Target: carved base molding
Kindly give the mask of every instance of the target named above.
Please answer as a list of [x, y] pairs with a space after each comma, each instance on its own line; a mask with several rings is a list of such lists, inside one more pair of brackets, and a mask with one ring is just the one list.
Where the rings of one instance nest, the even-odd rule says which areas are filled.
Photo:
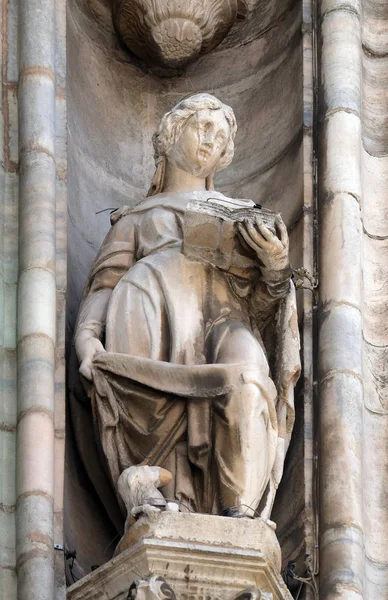
[[[164, 578], [178, 600], [226, 600], [234, 598], [245, 588], [258, 588], [263, 600], [291, 600], [291, 596], [280, 575], [280, 549], [274, 530], [262, 520], [238, 519], [205, 515], [161, 512], [150, 518], [140, 518], [121, 541], [119, 547], [120, 554], [69, 588], [67, 594], [68, 600], [127, 600], [130, 587], [136, 581], [148, 578], [152, 575]], [[146, 594], [145, 598], [157, 598], [158, 596]]]

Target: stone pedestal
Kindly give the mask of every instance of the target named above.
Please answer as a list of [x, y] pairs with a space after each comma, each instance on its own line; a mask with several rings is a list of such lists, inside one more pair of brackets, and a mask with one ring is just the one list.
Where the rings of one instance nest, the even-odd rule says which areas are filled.
[[247, 587], [256, 586], [268, 600], [291, 600], [291, 596], [280, 575], [280, 548], [274, 531], [262, 520], [238, 519], [205, 515], [161, 512], [152, 517], [140, 518], [120, 542], [118, 549], [120, 553], [110, 561], [68, 589], [67, 600], [126, 600], [129, 588], [133, 581], [155, 575], [164, 577], [175, 593], [178, 600], [228, 600]]

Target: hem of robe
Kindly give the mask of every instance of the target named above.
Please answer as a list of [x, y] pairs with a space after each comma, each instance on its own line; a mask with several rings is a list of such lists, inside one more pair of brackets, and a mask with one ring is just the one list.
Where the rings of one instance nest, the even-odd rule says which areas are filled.
[[178, 396], [193, 398], [215, 397], [229, 393], [235, 389], [238, 384], [244, 381], [244, 373], [248, 371], [251, 377], [254, 372], [258, 377], [260, 382], [266, 382], [276, 392], [275, 386], [265, 369], [261, 369], [255, 364], [221, 364], [183, 365], [120, 353], [102, 352], [94, 356], [93, 367], [131, 380], [156, 390]]

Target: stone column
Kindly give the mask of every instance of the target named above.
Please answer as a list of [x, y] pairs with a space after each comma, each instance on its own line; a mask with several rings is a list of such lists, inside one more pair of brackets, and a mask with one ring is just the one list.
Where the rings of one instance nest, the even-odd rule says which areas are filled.
[[0, 37], [0, 49], [1, 63], [0, 78], [2, 90], [2, 97], [0, 111], [0, 599], [16, 600], [15, 513], [16, 494], [15, 487], [16, 408], [16, 296], [18, 272], [18, 167], [17, 114], [17, 82], [18, 76], [17, 53], [17, 2], [13, 0], [3, 0], [1, 4], [0, 18], [1, 22]]
[[55, 229], [56, 225], [55, 100], [55, 0], [19, 0], [20, 61], [19, 84], [19, 146], [20, 168], [19, 219], [18, 338], [17, 510], [16, 517], [16, 544], [19, 600], [54, 600], [54, 549], [53, 526], [54, 464], [54, 372], [56, 329], [56, 248]]
[[388, 548], [387, 541], [388, 519], [387, 485], [388, 479], [388, 260], [388, 51], [388, 3], [384, 0], [363, 0], [363, 29], [362, 34], [363, 88], [362, 167], [363, 201], [362, 208], [363, 226], [363, 375], [365, 390], [364, 405], [364, 511], [365, 533], [365, 582], [364, 599], [388, 598]]
[[320, 598], [355, 600], [363, 598], [363, 516], [362, 512], [363, 486], [362, 472], [363, 392], [361, 357], [361, 231], [360, 208], [361, 191], [360, 162], [361, 140], [360, 106], [361, 84], [361, 47], [360, 0], [324, 0], [321, 4], [321, 105], [320, 232], [319, 399], [320, 425]]

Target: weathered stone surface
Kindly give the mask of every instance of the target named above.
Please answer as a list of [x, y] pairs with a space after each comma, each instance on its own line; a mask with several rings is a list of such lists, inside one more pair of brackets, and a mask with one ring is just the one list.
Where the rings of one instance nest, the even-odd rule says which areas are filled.
[[363, 353], [363, 375], [365, 391], [365, 406], [374, 413], [381, 414], [388, 414], [388, 396], [387, 373], [388, 345], [380, 346], [376, 346], [364, 340]]
[[340, 524], [321, 533], [321, 545], [322, 555], [321, 566], [327, 574], [324, 581], [320, 585], [319, 598], [323, 600], [332, 600], [335, 598], [343, 598], [347, 600], [361, 600], [363, 597], [363, 575], [364, 559], [363, 538], [362, 533], [357, 527], [353, 527], [351, 524], [342, 526]]
[[[301, 101], [300, 3], [260, 1], [251, 19], [232, 31], [219, 48], [188, 69], [183, 77], [162, 81], [139, 69], [118, 46], [110, 23], [110, 9], [106, 2], [69, 2], [69, 25], [71, 139], [70, 255], [73, 263], [70, 275], [70, 327], [73, 322], [83, 281], [108, 224], [108, 214], [94, 215], [99, 209], [136, 203], [151, 172], [152, 148], [146, 137], [171, 101], [212, 85], [229, 103], [237, 105], [240, 126], [239, 159], [229, 176], [219, 178], [225, 192], [232, 196], [251, 197], [283, 212], [288, 225], [298, 224], [291, 235], [296, 244], [304, 238], [306, 246], [311, 247], [308, 229], [302, 237], [300, 216], [303, 202], [302, 155], [300, 143]], [[335, 303], [344, 302], [363, 307], [357, 292], [360, 277], [357, 239], [356, 206], [348, 213], [352, 197], [361, 202], [364, 226], [369, 238], [363, 245], [365, 303], [363, 369], [355, 372], [363, 379], [366, 413], [363, 433], [356, 431], [364, 439], [365, 571], [364, 598], [383, 598], [387, 595], [386, 514], [386, 360], [387, 345], [385, 320], [386, 255], [382, 238], [387, 236], [387, 78], [387, 4], [385, 0], [325, 0], [320, 4], [324, 45], [319, 75], [322, 94], [331, 110], [357, 111], [358, 98], [363, 95], [362, 126], [354, 136], [348, 127], [351, 115], [336, 119], [326, 149], [331, 158], [322, 168], [325, 202], [319, 216], [325, 220], [321, 257], [328, 256], [322, 268], [321, 292], [328, 314]], [[4, 197], [1, 246], [4, 305], [0, 306], [3, 381], [0, 416], [5, 430], [0, 431], [4, 470], [4, 519], [0, 525], [7, 547], [3, 582], [9, 598], [16, 597], [15, 557], [12, 549], [14, 490], [15, 367], [17, 248], [17, 183], [18, 139], [16, 89], [18, 74], [18, 12], [23, 3], [3, 0], [2, 51], [5, 100], [2, 130], [9, 138], [1, 149], [1, 161], [8, 173], [0, 184]], [[349, 446], [349, 459], [359, 462], [350, 466], [361, 473], [359, 453], [340, 417], [345, 416], [354, 425], [359, 396], [354, 392], [358, 378], [341, 379], [344, 390], [334, 389], [326, 373], [322, 373], [328, 426], [333, 430], [339, 422]], [[323, 543], [322, 580], [329, 569], [334, 577], [321, 593], [349, 599], [363, 596], [354, 586], [353, 570], [356, 560], [342, 549], [340, 537], [333, 544], [343, 562], [337, 561], [335, 551], [326, 563]], [[352, 356], [358, 365], [359, 353], [354, 350], [360, 325], [346, 310], [322, 338], [328, 355], [332, 351], [328, 340], [354, 329], [349, 352], [340, 341], [331, 361], [323, 360], [323, 368], [351, 367]], [[57, 232], [56, 261], [62, 265], [56, 279], [61, 290], [65, 290], [65, 207], [62, 162], [57, 162], [56, 194], [63, 199]], [[22, 66], [52, 68], [54, 56], [45, 36], [39, 36], [23, 55]], [[34, 406], [33, 395], [41, 377], [43, 406], [47, 404], [51, 388], [46, 379], [51, 361], [42, 372], [35, 372], [30, 384], [21, 378], [24, 408]], [[57, 86], [65, 85], [64, 18], [65, 3], [57, 1], [57, 40], [61, 41], [56, 63]], [[56, 401], [63, 401], [63, 354], [57, 356]], [[335, 448], [330, 448], [330, 479], [344, 489], [342, 474], [337, 481]], [[362, 155], [363, 183], [359, 184], [358, 150], [362, 128], [365, 148]], [[31, 572], [19, 592], [39, 594]], [[37, 243], [25, 251], [21, 264], [30, 266], [36, 256]], [[359, 538], [343, 531], [346, 549], [357, 547]], [[35, 216], [29, 222], [21, 232], [21, 248], [28, 239]], [[64, 95], [57, 97], [56, 109], [63, 127]], [[47, 191], [48, 179], [30, 200], [39, 202]], [[38, 31], [43, 19], [35, 17], [28, 21], [32, 30]], [[57, 439], [56, 459], [60, 462], [64, 444]], [[55, 411], [59, 430], [63, 430], [63, 411]], [[302, 483], [293, 497], [293, 504], [304, 493]], [[305, 126], [312, 125], [310, 100]], [[328, 207], [333, 198], [342, 199], [344, 204]], [[329, 489], [331, 502], [338, 502], [335, 489]], [[35, 233], [33, 240], [47, 239], [47, 227], [43, 235]], [[48, 36], [54, 29], [54, 19], [50, 15]], [[358, 65], [363, 54], [362, 86]], [[291, 254], [299, 261], [301, 254], [298, 247]], [[341, 580], [335, 579], [335, 570], [342, 570]], [[336, 328], [341, 319], [349, 321], [349, 328], [343, 324]], [[63, 135], [57, 146], [64, 153]], [[29, 6], [41, 8], [42, 3], [33, 1]], [[353, 485], [351, 499], [360, 493]], [[26, 353], [30, 374], [34, 367]], [[312, 349], [305, 339], [305, 354]], [[60, 475], [56, 495], [61, 495]], [[354, 412], [350, 411], [349, 400], [354, 401]], [[299, 465], [293, 454], [293, 469]], [[57, 496], [56, 511], [62, 510]], [[305, 1], [304, 11], [312, 10]], [[94, 10], [96, 21], [89, 19]], [[45, 357], [38, 355], [35, 364]], [[291, 543], [286, 550], [292, 555]], [[60, 306], [63, 315], [63, 293]]]
[[[150, 577], [136, 580], [130, 587], [128, 594], [128, 600], [136, 599], [139, 600], [162, 600], [169, 599], [176, 600], [176, 595], [173, 589], [166, 581], [164, 577], [154, 575]], [[233, 597], [229, 600], [261, 600], [267, 598], [270, 600], [273, 598], [272, 594], [268, 594], [262, 593], [260, 589], [252, 586], [233, 595]]]
[[[218, 183], [229, 197], [250, 198], [281, 213], [288, 227], [299, 221], [303, 209], [302, 90], [301, 5], [291, 0], [260, 0], [250, 18], [234, 27], [220, 46], [188, 67], [183, 77], [168, 79], [157, 78], [138, 68], [138, 63], [119, 46], [113, 32], [109, 3], [101, 1], [69, 1], [68, 5], [68, 78], [70, 187], [69, 192], [69, 255], [70, 259], [68, 304], [70, 329], [73, 325], [83, 283], [96, 252], [109, 225], [109, 211], [96, 215], [96, 211], [125, 204], [135, 205], [144, 193], [152, 174], [152, 156], [151, 135], [157, 121], [176, 101], [195, 91], [209, 90], [209, 80], [214, 93], [236, 108], [239, 130], [236, 142], [236, 160], [227, 172], [218, 176]], [[291, 493], [295, 501], [303, 494], [303, 488], [298, 483]], [[300, 247], [303, 237], [295, 234], [292, 243]], [[93, 558], [92, 551], [88, 565], [102, 561]], [[73, 489], [69, 505], [77, 495]], [[293, 256], [300, 256], [299, 251], [293, 249]], [[115, 533], [106, 540], [105, 548]]]
[[[363, 429], [361, 258], [361, 218], [360, 207], [362, 200], [361, 163], [361, 142], [362, 130], [360, 110], [362, 83], [360, 63], [361, 17], [362, 2], [329, 0], [323, 4], [322, 55], [329, 57], [322, 66], [322, 95], [333, 100], [332, 111], [326, 112], [326, 121], [322, 127], [320, 177], [321, 181], [320, 226], [320, 256], [322, 275], [320, 282], [321, 310], [320, 318], [318, 367], [319, 373], [319, 416], [320, 542], [320, 597], [330, 599], [362, 598], [364, 553], [363, 544], [363, 485], [361, 475], [363, 467], [362, 441]], [[329, 23], [338, 23], [334, 30], [329, 27]], [[348, 276], [339, 275], [344, 268]], [[348, 55], [342, 60], [338, 58], [344, 53]], [[340, 33], [340, 22], [345, 34]], [[332, 277], [330, 269], [336, 270]]]
[[136, 517], [147, 510], [151, 510], [155, 507], [160, 507], [165, 508], [167, 504], [162, 493], [157, 489], [170, 483], [172, 479], [172, 474], [168, 471], [159, 467], [151, 467], [147, 465], [143, 466], [132, 466], [122, 472], [118, 481], [118, 490], [127, 510], [126, 532], [129, 529], [131, 522], [134, 523]]
[[388, 237], [388, 204], [386, 196], [388, 187], [388, 157], [376, 157], [372, 156], [363, 148], [362, 155], [362, 171], [363, 193], [364, 194], [362, 208], [363, 223], [366, 233], [371, 236], [384, 237]]
[[[236, 158], [230, 169], [218, 176], [218, 185], [228, 196], [250, 198], [283, 214], [288, 226], [302, 210], [303, 191], [301, 140], [302, 117], [302, 54], [300, 44], [300, 7], [289, 2], [260, 2], [249, 22], [249, 29], [238, 29], [229, 47], [222, 45], [215, 51], [202, 58], [200, 64], [189, 68], [184, 78], [157, 79], [143, 72], [119, 55], [112, 33], [104, 34], [109, 24], [109, 10], [102, 29], [96, 28], [92, 16], [102, 13], [104, 7], [100, 4], [90, 13], [91, 3], [69, 2], [68, 39], [69, 61], [68, 95], [69, 113], [69, 172], [71, 176], [69, 194], [69, 237], [72, 241], [69, 251], [69, 284], [68, 311], [73, 325], [84, 280], [109, 224], [109, 212], [96, 215], [97, 211], [126, 204], [135, 205], [146, 191], [153, 167], [152, 134], [159, 119], [174, 102], [194, 91], [208, 90], [210, 79], [214, 93], [235, 107], [239, 128], [236, 144]], [[249, 48], [249, 61], [245, 60]]]
[[[255, 205], [253, 201], [228, 198], [213, 189], [213, 174], [227, 167], [233, 159], [236, 122], [232, 109], [210, 94], [196, 94], [182, 101], [164, 115], [153, 137], [156, 169], [147, 198], [132, 210], [128, 206], [111, 214], [112, 225], [92, 268], [77, 322], [75, 348], [79, 361], [79, 371], [89, 383], [97, 443], [101, 450], [101, 461], [90, 462], [83, 432], [76, 432], [80, 459], [93, 482], [99, 482], [102, 467], [109, 473], [113, 493], [119, 493], [128, 510], [126, 529], [141, 510], [149, 512], [154, 501], [171, 500], [198, 513], [259, 516], [269, 520], [294, 422], [293, 389], [299, 374], [299, 340], [294, 290], [290, 278], [288, 231], [279, 215]], [[83, 399], [78, 391], [71, 396], [71, 419], [79, 419]], [[277, 356], [273, 363], [263, 355], [258, 335], [247, 323], [256, 323], [269, 356]], [[104, 505], [113, 520], [117, 510], [112, 500]], [[105, 493], [97, 484], [94, 491], [100, 496]], [[139, 403], [138, 385], [145, 386]], [[71, 376], [76, 383], [79, 375], [75, 369]], [[208, 333], [204, 326], [210, 320], [212, 324]], [[270, 333], [270, 323], [276, 323], [276, 328]], [[156, 280], [150, 273], [161, 272]], [[156, 490], [164, 484], [163, 495]], [[117, 414], [113, 424], [110, 415]]]
[[374, 156], [386, 157], [388, 150], [388, 116], [386, 108], [388, 101], [388, 56], [385, 54], [375, 56], [371, 48], [371, 53], [366, 50], [363, 57], [363, 144], [368, 153]]
[[325, 435], [321, 442], [320, 481], [321, 491], [325, 498], [325, 502], [321, 507], [321, 515], [326, 528], [335, 528], [342, 524], [351, 524], [361, 530], [363, 521], [362, 506], [363, 481], [360, 477], [360, 465], [363, 459], [362, 436], [363, 388], [362, 382], [351, 374], [343, 373], [335, 373], [320, 385], [322, 409], [321, 418], [321, 431], [325, 431]]
[[325, 74], [325, 84], [323, 89], [324, 103], [323, 111], [343, 110], [359, 114], [361, 107], [361, 88], [360, 84], [361, 62], [361, 56], [358, 50], [361, 40], [360, 30], [358, 26], [354, 27], [354, 20], [358, 18], [356, 14], [349, 10], [333, 10], [324, 17], [322, 25], [322, 34], [325, 38], [322, 54], [322, 62], [321, 67]]
[[[388, 557], [388, 550], [386, 542], [385, 531], [387, 504], [386, 478], [388, 474], [388, 457], [385, 449], [388, 442], [388, 430], [387, 426], [388, 420], [387, 410], [382, 411], [371, 406], [366, 394], [367, 410], [364, 415], [364, 424], [365, 430], [368, 434], [368, 442], [365, 446], [364, 453], [364, 462], [367, 482], [364, 486], [364, 501], [367, 508], [364, 516], [366, 533], [365, 538], [365, 552], [370, 562], [368, 570], [371, 575], [374, 569], [372, 564], [374, 561], [376, 572], [387, 573]], [[387, 386], [380, 383], [379, 387], [383, 389]], [[375, 526], [376, 521], [380, 523], [380, 527]]]
[[129, 589], [128, 596], [130, 600], [134, 599], [141, 600], [165, 600], [167, 599], [176, 600], [176, 596], [173, 589], [166, 581], [163, 577], [153, 575], [153, 576], [136, 580], [131, 585]]
[[16, 363], [17, 323], [16, 319], [18, 264], [18, 114], [17, 88], [18, 28], [17, 18], [19, 9], [18, 3], [13, 0], [3, 3], [0, 18], [0, 81], [2, 88], [2, 100], [0, 108], [0, 303], [0, 533], [0, 597], [15, 600], [17, 596], [16, 553], [15, 548], [16, 469], [17, 375]]
[[321, 353], [319, 365], [319, 369], [321, 380], [330, 372], [343, 371], [349, 371], [357, 377], [362, 377], [361, 368], [361, 315], [359, 309], [350, 305], [344, 304], [335, 305], [326, 307], [322, 315], [320, 332], [321, 340]]
[[100, 598], [102, 594], [108, 599], [124, 600], [133, 581], [139, 577], [135, 573], [151, 573], [165, 578], [174, 591], [178, 600], [205, 598], [215, 600], [229, 598], [249, 586], [258, 586], [264, 594], [263, 598], [271, 597], [275, 600], [287, 600], [291, 597], [283, 581], [277, 573], [280, 565], [280, 550], [274, 531], [260, 519], [238, 519], [190, 514], [176, 514], [164, 512], [151, 518], [141, 518], [130, 531], [127, 539], [128, 549], [108, 563], [68, 589], [68, 600], [90, 600]]
[[361, 309], [360, 297], [361, 285], [361, 235], [360, 206], [355, 197], [344, 193], [339, 193], [330, 197], [322, 204], [321, 211], [322, 226], [320, 238], [320, 249], [325, 258], [321, 261], [320, 276], [321, 290], [320, 299], [322, 303], [334, 302], [339, 303], [348, 303]]
[[[322, 130], [322, 141], [324, 152], [322, 159], [322, 188], [324, 192], [329, 198], [338, 193], [345, 193], [352, 194], [358, 200], [361, 196], [361, 178], [360, 174], [361, 162], [361, 125], [359, 117], [354, 114], [343, 112], [338, 112], [329, 116], [323, 125]], [[345, 157], [352, 156], [352, 160], [347, 161]]]
[[363, 311], [364, 315], [363, 330], [366, 341], [372, 344], [380, 347], [388, 345], [388, 238], [383, 240], [375, 239], [365, 235], [363, 242], [363, 250], [365, 261], [363, 271], [364, 286]]
[[358, 16], [360, 15], [361, 8], [362, 4], [362, 0], [323, 0], [322, 2], [321, 11], [322, 17], [332, 12], [352, 12]]
[[388, 128], [387, 91], [388, 12], [387, 3], [381, 0], [363, 0], [363, 7], [363, 160], [364, 199], [363, 208], [364, 234], [363, 245], [364, 315], [363, 332], [364, 340], [363, 349], [365, 394], [364, 435], [364, 481], [365, 531], [364, 537], [365, 551], [365, 598], [386, 597], [388, 592], [387, 521], [388, 517], [386, 487], [388, 472], [386, 447], [388, 442], [387, 375], [388, 330], [386, 322], [388, 292], [387, 283], [388, 268], [387, 263], [387, 216], [388, 212], [387, 177]]
[[377, 58], [387, 53], [388, 49], [388, 33], [387, 28], [388, 12], [385, 0], [363, 0], [364, 13], [363, 14], [363, 40], [365, 44], [365, 50], [376, 55]]
[[150, 63], [154, 63], [168, 67], [182, 67], [187, 63], [212, 50], [222, 41], [237, 18], [239, 6], [243, 6], [244, 2], [217, 0], [186, 0], [182, 1], [172, 0], [167, 4], [158, 1], [154, 2], [147, 0], [112, 0], [113, 22], [119, 36], [125, 44], [134, 54]]

